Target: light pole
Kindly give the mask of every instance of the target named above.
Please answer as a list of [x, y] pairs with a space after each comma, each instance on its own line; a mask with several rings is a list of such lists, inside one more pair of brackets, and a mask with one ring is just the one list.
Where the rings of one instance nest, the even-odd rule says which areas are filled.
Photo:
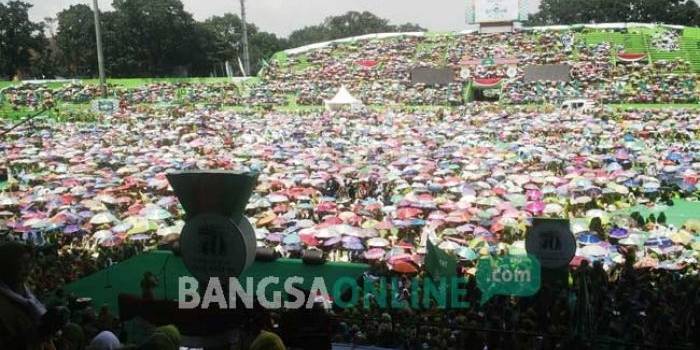
[[249, 53], [247, 32], [247, 28], [245, 10], [245, 0], [240, 0], [241, 11], [242, 29], [243, 58], [243, 63], [245, 72], [243, 72], [245, 77], [246, 76], [250, 75], [250, 70]]
[[101, 27], [99, 16], [99, 11], [98, 4], [97, 0], [93, 0], [94, 19], [95, 25], [96, 40], [98, 60], [98, 66], [100, 82], [102, 96], [106, 97], [107, 93], [106, 80], [105, 75], [103, 50], [102, 46]]

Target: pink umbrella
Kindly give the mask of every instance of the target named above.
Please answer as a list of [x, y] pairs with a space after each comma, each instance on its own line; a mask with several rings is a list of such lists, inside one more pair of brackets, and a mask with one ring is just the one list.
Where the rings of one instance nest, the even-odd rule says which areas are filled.
[[369, 260], [379, 260], [383, 258], [385, 254], [384, 250], [380, 248], [373, 248], [363, 253], [364, 257]]
[[411, 261], [412, 259], [412, 255], [410, 254], [403, 253], [401, 254], [390, 255], [388, 258], [389, 263], [394, 263], [400, 261]]
[[374, 228], [377, 230], [389, 230], [393, 228], [394, 227], [392, 223], [390, 221], [386, 220], [377, 224]]
[[404, 207], [399, 209], [398, 209], [396, 213], [396, 217], [399, 219], [407, 219], [416, 217], [423, 212], [422, 211], [422, 210], [412, 207]]
[[301, 242], [307, 246], [317, 246], [319, 243], [317, 239], [315, 238], [314, 234], [300, 234], [300, 238]]
[[433, 211], [428, 215], [428, 219], [435, 220], [442, 220], [446, 218], [447, 216], [447, 214], [445, 212], [441, 211]]
[[335, 225], [342, 224], [343, 222], [343, 220], [336, 216], [326, 216], [328, 217], [324, 217], [323, 222], [329, 224]]
[[537, 201], [533, 202], [528, 202], [525, 208], [525, 209], [530, 212], [534, 214], [536, 214], [540, 213], [544, 210], [545, 206], [545, 203], [541, 201]]
[[334, 212], [335, 211], [337, 207], [335, 203], [331, 202], [323, 202], [319, 204], [318, 204], [315, 211], [323, 213], [332, 212]]
[[526, 191], [526, 195], [529, 201], [540, 201], [542, 198], [542, 192], [538, 189], [532, 189]]

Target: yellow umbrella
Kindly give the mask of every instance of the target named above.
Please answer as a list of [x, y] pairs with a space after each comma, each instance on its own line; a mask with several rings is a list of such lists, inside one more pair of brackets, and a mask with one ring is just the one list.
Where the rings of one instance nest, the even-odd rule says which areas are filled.
[[687, 245], [693, 240], [693, 236], [688, 232], [684, 230], [682, 230], [670, 236], [670, 238], [674, 243], [678, 243], [683, 245]]
[[700, 251], [700, 241], [696, 241], [691, 244], [691, 248], [697, 251]]
[[132, 225], [132, 228], [127, 231], [127, 235], [132, 235], [139, 234], [147, 232], [151, 229], [151, 225], [148, 219], [138, 216], [131, 216], [124, 220]]
[[366, 229], [370, 229], [375, 227], [379, 222], [379, 221], [372, 219], [371, 219], [362, 223], [362, 228]]
[[696, 232], [700, 233], [700, 220], [698, 219], [689, 219], [683, 225], [685, 229]]

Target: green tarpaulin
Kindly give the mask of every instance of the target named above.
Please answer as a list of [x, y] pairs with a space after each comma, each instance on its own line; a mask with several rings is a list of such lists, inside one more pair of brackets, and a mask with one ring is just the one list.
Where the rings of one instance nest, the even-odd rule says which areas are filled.
[[[178, 278], [182, 276], [191, 276], [180, 257], [176, 256], [168, 251], [154, 251], [145, 253], [124, 261], [111, 267], [67, 285], [65, 289], [79, 297], [87, 297], [92, 298], [92, 303], [96, 308], [106, 303], [114, 313], [118, 311], [117, 296], [121, 293], [141, 295], [140, 283], [146, 270], [152, 272], [159, 280], [159, 284], [155, 291], [155, 296], [160, 299], [178, 300]], [[322, 277], [330, 294], [336, 280], [343, 277], [357, 278], [369, 269], [368, 265], [362, 264], [340, 263], [329, 262], [321, 265], [313, 265], [305, 264], [299, 259], [278, 259], [272, 262], [262, 262], [256, 261], [239, 279], [243, 285], [245, 278], [252, 277], [255, 284], [265, 277], [272, 276], [280, 278], [280, 285], [272, 285], [267, 288], [268, 293], [274, 290], [282, 290], [284, 281], [288, 277], [297, 276], [305, 278], [301, 288], [309, 289], [314, 277]]]

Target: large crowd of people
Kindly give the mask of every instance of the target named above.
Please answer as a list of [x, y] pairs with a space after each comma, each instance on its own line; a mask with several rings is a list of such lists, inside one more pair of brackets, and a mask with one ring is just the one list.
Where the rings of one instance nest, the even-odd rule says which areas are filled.
[[[625, 55], [625, 47], [610, 42], [588, 43], [583, 32], [567, 30], [550, 31], [524, 31], [511, 33], [410, 36], [380, 39], [367, 39], [332, 44], [328, 46], [271, 60], [260, 73], [261, 83], [241, 90], [236, 84], [207, 84], [159, 83], [137, 88], [117, 88], [113, 96], [131, 104], [154, 103], [206, 103], [222, 105], [283, 105], [292, 100], [301, 105], [322, 105], [325, 100], [332, 98], [341, 86], [346, 86], [353, 95], [368, 105], [402, 104], [407, 105], [459, 105], [469, 98], [468, 88], [483, 79], [500, 81], [500, 85], [490, 86], [490, 94], [494, 94], [504, 102], [513, 104], [558, 103], [568, 99], [583, 98], [609, 103], [692, 103], [698, 101], [697, 80], [688, 61], [680, 58], [649, 61], [649, 57], [642, 57], [641, 61], [618, 59], [618, 55]], [[79, 103], [88, 101], [98, 96], [98, 87], [70, 84], [56, 89], [31, 85], [9, 88], [3, 91], [6, 100], [17, 106], [41, 106], [45, 100]], [[415, 68], [450, 68], [454, 73], [450, 83], [434, 84], [411, 79]], [[552, 77], [526, 78], [525, 67], [545, 65], [566, 65], [570, 67], [570, 77], [546, 81]], [[672, 52], [677, 50], [679, 33], [670, 29], [649, 36], [650, 50]]]
[[[576, 329], [561, 320], [582, 319], [573, 298], [582, 298], [582, 289], [590, 293], [590, 312], [600, 321], [583, 333], [635, 342], [687, 344], [693, 342], [694, 298], [697, 288], [698, 221], [628, 214], [638, 205], [667, 210], [683, 201], [697, 202], [700, 154], [698, 113], [688, 110], [626, 111], [598, 110], [594, 113], [550, 113], [493, 105], [474, 105], [452, 110], [363, 112], [242, 114], [206, 111], [182, 112], [180, 117], [127, 112], [105, 117], [110, 123], [39, 123], [9, 132], [2, 143], [9, 180], [0, 198], [2, 240], [21, 240], [39, 248], [27, 281], [38, 297], [51, 297], [62, 285], [153, 247], [182, 228], [183, 213], [164, 176], [167, 171], [194, 169], [228, 169], [260, 172], [259, 184], [247, 208], [260, 246], [274, 247], [282, 256], [297, 257], [304, 248], [320, 248], [331, 261], [369, 262], [378, 269], [373, 274], [395, 274], [421, 275], [427, 239], [460, 260], [460, 273], [472, 277], [478, 257], [502, 254], [522, 254], [529, 218], [537, 216], [570, 218], [578, 243], [573, 285], [547, 288], [536, 298], [497, 298], [481, 307], [447, 313], [437, 323], [434, 310], [353, 312], [340, 310], [336, 340], [363, 343], [387, 343], [386, 331], [410, 347], [455, 348], [473, 340], [474, 329], [513, 330], [566, 338]], [[481, 332], [476, 339], [492, 348], [504, 348], [505, 338]], [[590, 276], [583, 274], [589, 261], [593, 266]], [[411, 312], [412, 318], [402, 318], [401, 312]], [[513, 318], [491, 316], [514, 314]]]
[[[157, 328], [140, 344], [136, 344], [107, 306], [89, 305], [62, 289], [66, 284], [178, 239], [185, 215], [165, 176], [170, 171], [211, 169], [259, 172], [258, 183], [246, 209], [258, 246], [271, 248], [280, 256], [298, 258], [305, 249], [321, 250], [326, 260], [369, 264], [372, 268], [362, 278], [379, 283], [381, 276], [400, 277], [398, 286], [388, 285], [389, 297], [401, 300], [401, 308], [381, 309], [371, 297], [355, 308], [327, 310], [329, 341], [407, 349], [605, 349], [655, 347], [697, 348], [700, 309], [698, 263], [700, 244], [700, 112], [691, 108], [613, 110], [602, 105], [583, 110], [565, 111], [537, 105], [579, 98], [608, 103], [697, 103], [697, 77], [683, 60], [654, 61], [616, 60], [625, 49], [608, 42], [588, 44], [579, 33], [568, 30], [492, 34], [434, 35], [362, 40], [336, 44], [270, 61], [256, 85], [160, 83], [137, 88], [110, 89], [120, 108], [92, 122], [37, 120], [12, 128], [7, 120], [0, 148], [0, 348], [113, 349], [119, 348], [178, 349], [183, 339], [174, 325]], [[561, 276], [548, 278], [534, 297], [496, 296], [481, 306], [475, 275], [480, 258], [526, 255], [525, 239], [533, 217], [568, 218], [577, 243], [575, 257]], [[457, 310], [406, 307], [416, 290], [410, 284], [431, 277], [425, 266], [428, 241], [458, 261], [456, 274], [465, 277], [469, 307]], [[16, 108], [90, 102], [101, 95], [96, 87], [71, 84], [55, 89], [30, 84], [2, 90], [4, 101]], [[382, 105], [381, 109], [282, 112], [273, 110], [219, 111], [201, 105], [286, 105], [292, 98], [299, 105], [320, 105], [343, 85], [366, 105]], [[249, 324], [251, 349], [279, 349], [297, 344], [286, 328], [284, 309]], [[525, 81], [525, 65], [567, 64], [572, 70], [567, 81]], [[442, 86], [415, 83], [410, 75], [414, 67], [453, 67], [455, 82]], [[502, 83], [488, 94], [503, 103], [464, 103], [466, 87], [480, 81]], [[679, 32], [657, 31], [651, 43], [657, 51], [678, 51]], [[156, 282], [145, 279], [145, 294]], [[160, 103], [172, 107], [167, 110], [152, 107]], [[690, 213], [677, 214], [685, 206]]]

